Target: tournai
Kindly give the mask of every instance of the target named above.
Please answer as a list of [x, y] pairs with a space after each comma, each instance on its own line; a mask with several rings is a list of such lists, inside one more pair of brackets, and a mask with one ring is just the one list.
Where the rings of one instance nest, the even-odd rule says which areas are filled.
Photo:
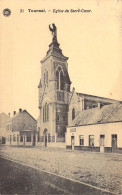
[[117, 100], [86, 94], [84, 94], [81, 92], [77, 92], [74, 87], [71, 91], [71, 82], [70, 77], [68, 71], [68, 57], [64, 56], [61, 49], [57, 39], [57, 27], [53, 24], [48, 26], [52, 34], [52, 40], [49, 46], [49, 48], [45, 56], [41, 61], [41, 76], [38, 87], [39, 95], [39, 116], [37, 121], [25, 110], [19, 109], [19, 112], [14, 112], [13, 116], [9, 116], [4, 113], [0, 114], [0, 127], [1, 131], [4, 130], [4, 135], [0, 137], [2, 142], [8, 145], [28, 146], [51, 147], [56, 147], [69, 149], [76, 150], [84, 150], [102, 152], [117, 152], [121, 153], [122, 151], [121, 133], [122, 129], [122, 102]]

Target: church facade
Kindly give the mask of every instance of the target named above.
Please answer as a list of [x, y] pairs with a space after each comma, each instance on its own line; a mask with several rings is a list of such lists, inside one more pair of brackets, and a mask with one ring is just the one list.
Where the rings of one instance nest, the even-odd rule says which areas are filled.
[[44, 142], [46, 147], [48, 142], [63, 142], [65, 141], [65, 137], [66, 127], [68, 124], [68, 109], [70, 93], [70, 87], [71, 83], [68, 72], [68, 65], [67, 63], [68, 57], [66, 57], [62, 54], [62, 50], [59, 48], [59, 44], [57, 40], [57, 30], [55, 26], [55, 24], [53, 30], [52, 28], [53, 33], [53, 37], [52, 42], [49, 46], [49, 49], [44, 59], [41, 60], [41, 77], [40, 82], [38, 87], [39, 91], [39, 108], [40, 112], [38, 128], [39, 136], [39, 140], [40, 142]]
[[[90, 95], [85, 94], [76, 92], [74, 87], [72, 91], [70, 89], [71, 81], [68, 72], [68, 57], [64, 56], [57, 40], [57, 29], [54, 23], [52, 29], [49, 25], [49, 28], [52, 33], [53, 38], [46, 55], [41, 61], [41, 77], [38, 88], [39, 90], [39, 109], [40, 113], [37, 125], [38, 129], [38, 145], [43, 144], [47, 146], [51, 143], [59, 143], [67, 141], [68, 145], [71, 140], [71, 135], [66, 132], [67, 127], [73, 127], [79, 124], [75, 120], [79, 117], [83, 117], [82, 113], [86, 110], [91, 110], [100, 109], [105, 106], [112, 104], [120, 104], [121, 102], [116, 100]], [[86, 119], [87, 121], [87, 115], [84, 115]], [[92, 119], [92, 113], [91, 116]], [[97, 116], [97, 111], [96, 114]]]

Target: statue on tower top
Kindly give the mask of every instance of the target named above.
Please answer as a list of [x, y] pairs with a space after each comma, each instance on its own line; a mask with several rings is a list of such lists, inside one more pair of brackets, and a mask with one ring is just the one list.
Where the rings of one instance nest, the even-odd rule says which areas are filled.
[[54, 23], [52, 25], [52, 29], [50, 25], [49, 24], [49, 29], [52, 33], [54, 43], [55, 42], [57, 42], [57, 29]]

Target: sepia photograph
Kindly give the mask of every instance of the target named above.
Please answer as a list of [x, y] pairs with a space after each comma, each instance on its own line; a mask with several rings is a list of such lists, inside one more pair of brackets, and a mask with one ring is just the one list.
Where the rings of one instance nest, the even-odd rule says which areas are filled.
[[97, 0], [60, 0], [39, 0], [15, 1], [1, 0], [0, 3], [0, 108], [0, 195], [16, 194], [31, 195], [55, 195], [59, 194], [63, 195], [67, 194], [78, 195], [118, 195], [122, 194], [122, 85], [122, 0], [116, 0], [103, 1]]

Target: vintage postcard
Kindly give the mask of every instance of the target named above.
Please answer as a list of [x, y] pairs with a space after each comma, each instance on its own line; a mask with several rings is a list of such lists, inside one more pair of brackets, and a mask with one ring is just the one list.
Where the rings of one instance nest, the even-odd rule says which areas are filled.
[[122, 81], [122, 0], [116, 0], [103, 1], [97, 0], [69, 0], [65, 1], [51, 0], [38, 0], [16, 1], [0, 0], [0, 194], [83, 194], [87, 195], [92, 194], [122, 194], [121, 181], [122, 155], [122, 89], [121, 85]]

